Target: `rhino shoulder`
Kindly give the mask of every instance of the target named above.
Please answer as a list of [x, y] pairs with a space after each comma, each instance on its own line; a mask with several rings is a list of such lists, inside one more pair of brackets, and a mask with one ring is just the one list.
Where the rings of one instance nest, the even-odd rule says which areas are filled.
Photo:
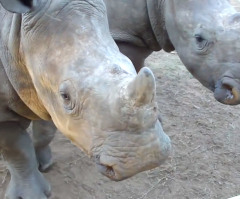
[[19, 116], [22, 116], [29, 119], [39, 119], [39, 117], [30, 110], [24, 103], [20, 98], [17, 93], [12, 86], [6, 74], [1, 61], [0, 59], [0, 100], [1, 102], [0, 106], [1, 114], [0, 121], [13, 120], [19, 118]]

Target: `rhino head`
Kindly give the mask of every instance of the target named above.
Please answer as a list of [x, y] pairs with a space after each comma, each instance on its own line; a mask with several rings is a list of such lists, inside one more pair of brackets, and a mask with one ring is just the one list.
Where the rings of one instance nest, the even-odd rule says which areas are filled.
[[[109, 32], [105, 6], [101, 0], [83, 0], [73, 1], [59, 0], [53, 1], [43, 0], [37, 2], [29, 12], [17, 17], [14, 21], [21, 21], [20, 31], [14, 31], [9, 38], [19, 37], [10, 50], [15, 56], [18, 66], [23, 65], [21, 71], [25, 70], [24, 81], [21, 85], [31, 84], [33, 92], [26, 98], [27, 93], [21, 96], [22, 89], [18, 87], [18, 93], [26, 104], [40, 117], [51, 118], [60, 131], [81, 149], [94, 158], [100, 172], [114, 180], [121, 180], [129, 177], [139, 172], [159, 166], [168, 157], [171, 147], [169, 138], [163, 131], [158, 118], [158, 108], [155, 99], [156, 86], [154, 77], [150, 69], [144, 68], [137, 74], [130, 60], [120, 53]], [[18, 46], [19, 50], [13, 50]], [[10, 75], [17, 71], [12, 71]]]
[[182, 61], [189, 71], [206, 87], [213, 91], [216, 99], [220, 102], [225, 104], [234, 105], [240, 103], [240, 25], [240, 16], [230, 4], [228, 0], [205, 0], [201, 1], [193, 0], [180, 1], [176, 0], [172, 0], [168, 1], [165, 1], [164, 9], [165, 23], [167, 33], [173, 45]]

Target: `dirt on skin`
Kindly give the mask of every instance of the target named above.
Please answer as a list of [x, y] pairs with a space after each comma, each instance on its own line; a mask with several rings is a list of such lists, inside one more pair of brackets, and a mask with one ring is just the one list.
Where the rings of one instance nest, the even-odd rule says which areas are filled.
[[[146, 62], [146, 66], [149, 66], [154, 72], [157, 82], [157, 98], [163, 119], [163, 126], [165, 131], [170, 137], [172, 141], [173, 151], [171, 157], [161, 167], [145, 172], [139, 174], [131, 178], [121, 182], [113, 182], [98, 173], [92, 160], [91, 160], [59, 133], [51, 144], [55, 163], [53, 167], [49, 172], [44, 174], [46, 178], [50, 181], [52, 188], [52, 194], [51, 199], [226, 199], [240, 194], [240, 135], [239, 131], [240, 125], [240, 106], [236, 106], [232, 107], [223, 105], [215, 101], [212, 94], [188, 73], [176, 54], [161, 53], [153, 53]], [[10, 179], [10, 175], [1, 159], [0, 164], [0, 198], [3, 199], [5, 190]]]

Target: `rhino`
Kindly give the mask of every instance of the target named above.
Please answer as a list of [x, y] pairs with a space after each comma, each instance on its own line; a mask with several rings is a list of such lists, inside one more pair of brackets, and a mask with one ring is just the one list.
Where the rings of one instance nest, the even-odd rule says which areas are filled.
[[[97, 169], [104, 175], [115, 181], [126, 179], [142, 171], [157, 167], [168, 157], [171, 150], [171, 143], [169, 138], [164, 132], [158, 118], [158, 107], [156, 101], [156, 85], [153, 73], [149, 68], [144, 67], [137, 73], [131, 61], [120, 52], [109, 32], [106, 9], [102, 0], [5, 0], [0, 0], [0, 97], [0, 149], [10, 171], [11, 177], [5, 196], [8, 199], [44, 199], [50, 196], [50, 185], [39, 170], [38, 165], [38, 156], [47, 153], [46, 143], [49, 143], [52, 138], [52, 131], [48, 131], [49, 135], [42, 138], [38, 130], [31, 140], [26, 130], [31, 121], [45, 120], [41, 124], [51, 120], [57, 128], [78, 147], [95, 160]], [[43, 159], [50, 159], [44, 155]], [[32, 126], [37, 129], [37, 124]]]
[[186, 0], [182, 1], [176, 0], [131, 0], [133, 1], [119, 0], [115, 1], [109, 0], [104, 0], [106, 5], [110, 29], [111, 34], [118, 46], [121, 52], [130, 58], [138, 72], [143, 66], [145, 59], [154, 51], [158, 51], [163, 50], [167, 52], [171, 52], [175, 50], [183, 63], [196, 79], [213, 92], [216, 100], [224, 104], [231, 105], [236, 105], [240, 103], [240, 28], [240, 15], [233, 7], [228, 0]]
[[[186, 0], [182, 1], [178, 0], [115, 0], [104, 0], [106, 6], [111, 35], [122, 53], [128, 57], [132, 62], [138, 72], [144, 65], [144, 60], [154, 51], [164, 50], [166, 52], [171, 52], [175, 50], [186, 67], [202, 84], [213, 92], [215, 97], [219, 102], [230, 105], [235, 105], [240, 103], [240, 36], [240, 15], [227, 0]], [[37, 142], [42, 144], [36, 148], [39, 165], [41, 170], [46, 170], [52, 165], [51, 152], [48, 141], [41, 142], [44, 140], [54, 133], [48, 133], [47, 131], [54, 132], [54, 128], [51, 124], [35, 121], [33, 124]]]

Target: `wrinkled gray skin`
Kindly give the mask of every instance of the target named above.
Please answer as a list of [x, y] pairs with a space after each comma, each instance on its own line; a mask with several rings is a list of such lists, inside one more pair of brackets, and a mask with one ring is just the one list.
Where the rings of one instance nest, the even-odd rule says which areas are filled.
[[146, 57], [154, 51], [158, 51], [162, 49], [168, 52], [176, 50], [180, 58], [189, 71], [206, 87], [214, 92], [215, 99], [224, 104], [235, 105], [240, 103], [240, 33], [240, 15], [230, 4], [228, 0], [186, 0], [182, 1], [176, 0], [137, 0], [133, 1], [123, 0], [114, 1], [110, 0], [104, 0], [107, 8], [110, 30], [113, 37], [119, 47], [121, 52], [130, 58], [138, 71], [141, 68]]
[[[0, 102], [0, 148], [11, 174], [11, 179], [6, 194], [6, 199], [46, 199], [50, 194], [50, 186], [38, 169], [38, 161], [51, 164], [48, 145], [53, 136], [52, 127], [46, 126], [45, 132], [50, 131], [48, 136], [41, 136], [39, 129], [45, 122], [33, 124], [34, 134], [32, 142], [26, 130], [31, 120], [43, 119], [52, 120], [60, 131], [81, 149], [89, 155], [94, 157], [98, 168], [101, 173], [114, 180], [121, 180], [129, 177], [139, 172], [159, 166], [169, 156], [170, 146], [169, 137], [164, 133], [158, 118], [158, 109], [155, 100], [155, 79], [150, 69], [144, 68], [137, 74], [130, 60], [120, 53], [109, 32], [105, 7], [102, 0], [57, 0], [53, 1], [43, 0], [29, 1], [27, 5], [16, 9], [16, 4], [0, 0], [1, 4], [11, 11], [10, 13], [0, 6]], [[26, 12], [30, 11], [23, 14], [14, 14], [12, 12]]]

